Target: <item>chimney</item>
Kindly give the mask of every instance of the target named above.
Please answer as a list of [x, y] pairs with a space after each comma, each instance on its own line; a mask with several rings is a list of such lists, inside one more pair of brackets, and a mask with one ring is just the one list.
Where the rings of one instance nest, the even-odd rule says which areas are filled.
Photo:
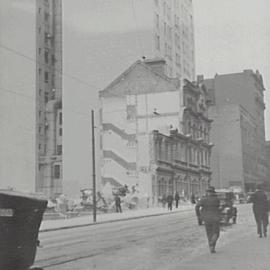
[[165, 71], [166, 61], [162, 58], [155, 58], [153, 59], [147, 59], [143, 61], [146, 64], [150, 67], [156, 72], [160, 74], [165, 75]]

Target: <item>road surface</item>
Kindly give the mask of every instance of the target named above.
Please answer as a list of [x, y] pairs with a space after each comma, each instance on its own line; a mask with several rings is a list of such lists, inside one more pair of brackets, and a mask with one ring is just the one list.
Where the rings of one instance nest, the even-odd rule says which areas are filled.
[[[173, 214], [111, 223], [57, 231], [40, 233], [40, 239], [43, 247], [38, 249], [35, 265], [50, 270], [72, 270], [76, 269], [80, 270], [99, 269], [103, 270], [112, 269], [123, 270], [130, 269], [135, 270], [168, 269], [181, 269], [181, 265], [189, 262], [204, 254], [209, 255], [204, 227], [198, 225], [193, 211], [189, 211]], [[217, 248], [224, 246], [229, 248], [230, 241], [234, 241], [239, 237], [246, 233], [255, 233], [255, 226], [251, 210], [251, 205], [240, 205], [238, 208], [239, 213], [238, 224], [226, 227], [222, 230], [220, 239]]]

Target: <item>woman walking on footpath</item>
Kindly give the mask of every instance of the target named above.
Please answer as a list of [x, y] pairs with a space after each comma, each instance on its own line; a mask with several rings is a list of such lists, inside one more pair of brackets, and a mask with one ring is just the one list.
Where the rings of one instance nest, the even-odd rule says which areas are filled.
[[260, 238], [262, 238], [262, 234], [263, 232], [264, 237], [267, 237], [267, 227], [269, 222], [268, 219], [269, 204], [267, 198], [267, 196], [263, 190], [261, 185], [258, 185], [258, 186], [255, 192], [251, 197], [249, 201], [253, 203], [253, 211], [255, 219], [257, 226], [257, 232]]
[[209, 248], [211, 253], [216, 253], [215, 249], [217, 240], [218, 240], [220, 232], [220, 201], [216, 195], [214, 186], [210, 186], [206, 191], [206, 196], [201, 199], [201, 200], [197, 202], [196, 207], [195, 206], [196, 213], [200, 213], [200, 216], [204, 222], [208, 241]]

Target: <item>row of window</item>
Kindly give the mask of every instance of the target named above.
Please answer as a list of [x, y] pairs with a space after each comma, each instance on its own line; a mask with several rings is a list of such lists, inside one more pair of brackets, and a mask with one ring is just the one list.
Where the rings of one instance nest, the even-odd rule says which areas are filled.
[[[207, 182], [205, 181], [200, 181], [202, 182], [196, 181], [189, 181], [186, 179], [180, 180], [182, 179], [177, 179], [175, 182], [175, 189], [179, 194], [183, 194], [185, 196], [192, 194], [199, 194], [205, 190], [207, 186]], [[162, 197], [162, 196], [167, 195], [173, 192], [173, 181], [171, 180], [167, 180], [162, 177], [162, 178], [157, 181], [157, 186], [153, 185], [153, 191], [157, 190], [157, 196]]]
[[169, 162], [171, 162], [174, 160], [179, 160], [183, 162], [187, 162], [198, 166], [200, 165], [209, 166], [210, 162], [210, 152], [206, 149], [200, 149], [197, 147], [188, 146], [184, 143], [173, 144], [169, 144], [165, 142], [158, 142], [160, 143], [156, 143], [156, 151], [157, 159]]
[[[44, 51], [44, 62], [47, 64], [55, 65], [56, 60], [55, 59], [55, 55], [53, 54], [51, 55], [51, 59], [50, 57], [49, 50], [45, 48]], [[40, 47], [38, 50], [38, 54], [40, 55], [42, 54], [42, 50]]]
[[[56, 155], [62, 155], [62, 145], [57, 145], [56, 148]], [[46, 144], [43, 145], [44, 149], [43, 148], [44, 151], [42, 152], [46, 153], [47, 149], [47, 148]], [[39, 147], [39, 151], [43, 150], [42, 149], [42, 145], [40, 142]]]

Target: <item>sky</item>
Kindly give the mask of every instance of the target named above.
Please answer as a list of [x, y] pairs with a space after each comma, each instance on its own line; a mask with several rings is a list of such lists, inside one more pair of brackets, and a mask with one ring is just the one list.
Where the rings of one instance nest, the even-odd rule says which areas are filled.
[[204, 74], [205, 78], [212, 78], [216, 73], [220, 74], [240, 72], [246, 69], [259, 70], [264, 79], [266, 112], [265, 111], [266, 139], [270, 140], [270, 22], [269, 18], [270, 2], [266, 0], [193, 0], [194, 14], [195, 40], [196, 70], [196, 74]]
[[[241, 72], [246, 69], [259, 70], [263, 76], [266, 90], [265, 95], [266, 110], [265, 114], [266, 134], [266, 138], [270, 141], [270, 35], [270, 27], [269, 18], [270, 2], [266, 0], [193, 0], [194, 14], [195, 40], [196, 74], [202, 74], [207, 78], [212, 78], [215, 74], [236, 73]], [[114, 13], [109, 11], [112, 7], [112, 1], [102, 0], [91, 0], [91, 4], [85, 0], [78, 1], [75, 6], [73, 0], [64, 0], [66, 13], [63, 14], [64, 22], [68, 28], [73, 29], [75, 33], [80, 33], [85, 40], [89, 40], [89, 34], [100, 33], [106, 33], [106, 29], [115, 32], [123, 32], [132, 25], [135, 26], [134, 22], [134, 18], [124, 0], [116, 0], [113, 7], [121, 12], [121, 19], [116, 17], [112, 17]], [[124, 17], [131, 24], [125, 25], [121, 22]], [[92, 82], [98, 85], [98, 82]]]

